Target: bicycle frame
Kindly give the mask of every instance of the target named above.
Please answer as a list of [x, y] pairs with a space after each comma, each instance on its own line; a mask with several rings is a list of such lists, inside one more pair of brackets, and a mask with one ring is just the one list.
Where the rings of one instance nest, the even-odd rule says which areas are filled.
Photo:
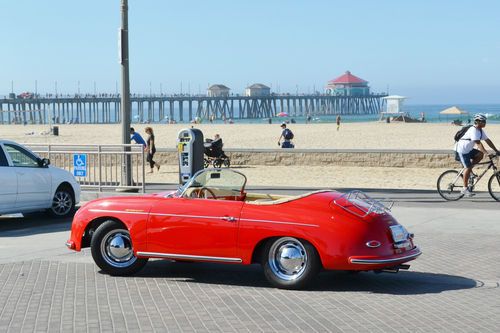
[[[485, 174], [492, 168], [493, 168], [493, 172], [496, 173], [498, 169], [497, 169], [496, 165], [493, 159], [496, 157], [490, 157], [492, 156], [488, 155], [489, 161], [477, 163], [472, 166], [474, 167], [478, 165], [487, 165], [488, 163], [488, 167], [479, 175], [476, 175], [476, 177], [475, 181], [472, 185], [473, 188]], [[457, 177], [453, 180], [453, 184], [463, 175], [465, 170], [466, 170], [466, 167], [463, 167], [457, 175]]]

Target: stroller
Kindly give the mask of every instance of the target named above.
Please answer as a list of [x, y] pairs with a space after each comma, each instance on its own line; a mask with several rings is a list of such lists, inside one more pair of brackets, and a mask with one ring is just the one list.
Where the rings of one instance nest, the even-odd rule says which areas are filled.
[[222, 149], [223, 146], [222, 139], [216, 140], [215, 141], [211, 139], [206, 139], [204, 145], [204, 152], [206, 156], [204, 159], [204, 167], [207, 168], [211, 163], [214, 168], [221, 168], [223, 164], [226, 167], [230, 167], [230, 160], [228, 156], [224, 152]]

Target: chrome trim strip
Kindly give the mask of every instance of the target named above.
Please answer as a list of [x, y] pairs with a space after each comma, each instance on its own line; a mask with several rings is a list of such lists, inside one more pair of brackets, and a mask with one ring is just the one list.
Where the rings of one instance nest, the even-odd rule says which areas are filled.
[[414, 254], [406, 256], [396, 258], [392, 259], [349, 259], [350, 262], [354, 264], [380, 264], [387, 263], [398, 262], [402, 260], [411, 259], [415, 258], [422, 254], [422, 252], [417, 248], [418, 252]]
[[267, 220], [249, 219], [241, 218], [240, 221], [255, 222], [260, 223], [264, 223], [283, 224], [294, 225], [310, 227], [319, 227], [319, 225], [309, 224], [294, 222], [285, 222], [279, 221]]
[[[88, 209], [92, 212], [109, 213], [114, 213], [135, 214], [144, 215], [159, 216], [182, 217], [191, 218], [214, 219], [220, 220], [225, 218], [225, 216], [208, 216], [190, 215], [178, 214], [156, 213], [141, 212], [123, 211], [112, 210], [96, 209]], [[237, 220], [251, 222], [264, 223], [281, 224], [302, 226], [309, 227], [319, 227], [319, 225], [302, 223], [294, 222], [290, 222], [267, 220], [251, 219], [247, 219], [241, 218], [243, 219], [235, 219]]]
[[214, 219], [221, 219], [225, 216], [204, 216], [192, 215], [176, 214], [158, 213], [152, 213], [149, 215], [154, 216], [161, 216], [180, 217], [197, 218]]
[[190, 260], [207, 261], [226, 262], [237, 263], [241, 263], [243, 259], [237, 258], [218, 257], [204, 256], [191, 255], [175, 254], [164, 253], [146, 252], [137, 252], [137, 256], [155, 257], [171, 259], [183, 259]]
[[146, 212], [141, 212], [123, 211], [114, 210], [96, 209], [89, 209], [90, 212], [108, 213], [117, 213], [130, 214], [143, 215], [147, 215], [150, 213]]

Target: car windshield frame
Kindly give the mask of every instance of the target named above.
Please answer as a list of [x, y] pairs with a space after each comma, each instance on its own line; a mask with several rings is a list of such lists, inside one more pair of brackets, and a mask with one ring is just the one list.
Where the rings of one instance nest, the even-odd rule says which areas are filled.
[[[210, 188], [214, 186], [221, 188], [228, 189], [235, 192], [239, 192], [242, 196], [244, 193], [247, 180], [246, 175], [234, 170], [225, 168], [221, 169], [210, 168], [200, 170], [193, 175], [185, 184], [180, 187], [175, 194], [176, 197], [183, 197], [186, 191], [191, 188], [204, 188], [202, 187]], [[227, 184], [223, 182], [227, 180]], [[235, 181], [232, 184], [231, 181]]]

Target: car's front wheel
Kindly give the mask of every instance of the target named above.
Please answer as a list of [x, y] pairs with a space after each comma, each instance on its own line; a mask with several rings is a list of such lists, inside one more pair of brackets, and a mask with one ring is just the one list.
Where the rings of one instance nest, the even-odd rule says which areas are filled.
[[47, 210], [52, 216], [63, 218], [68, 216], [72, 214], [75, 208], [75, 204], [74, 195], [72, 191], [69, 186], [60, 186], [56, 191], [53, 197], [51, 207]]
[[317, 252], [313, 245], [303, 240], [291, 237], [283, 237], [276, 239], [272, 239], [267, 242], [263, 253], [262, 262], [265, 276], [272, 285], [279, 288], [290, 289], [300, 289], [306, 286], [317, 274], [321, 266], [320, 260]]
[[99, 226], [93, 235], [91, 241], [91, 250], [92, 256], [96, 264], [105, 272], [111, 275], [130, 275], [139, 271], [147, 263], [148, 259], [138, 258], [134, 255], [131, 237], [129, 231], [119, 222], [112, 220], [108, 220]]

